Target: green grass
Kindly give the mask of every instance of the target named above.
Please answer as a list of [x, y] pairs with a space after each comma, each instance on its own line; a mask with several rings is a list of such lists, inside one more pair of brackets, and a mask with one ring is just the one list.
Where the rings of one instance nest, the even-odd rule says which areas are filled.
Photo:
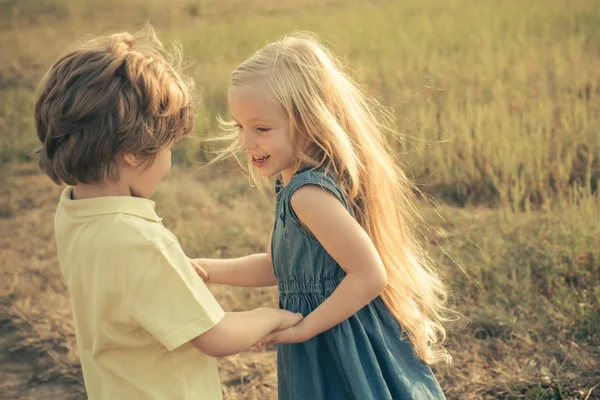
[[[600, 173], [600, 11], [595, 0], [520, 1], [510, 0], [501, 2], [464, 0], [443, 1], [294, 1], [236, 0], [214, 1], [130, 1], [121, 5], [116, 0], [71, 2], [65, 0], [5, 1], [0, 4], [2, 51], [8, 61], [0, 67], [0, 96], [9, 99], [0, 105], [0, 161], [25, 160], [36, 142], [31, 115], [35, 84], [51, 61], [60, 51], [85, 35], [140, 28], [148, 19], [164, 37], [179, 39], [191, 64], [189, 70], [202, 94], [197, 127], [198, 136], [205, 138], [218, 132], [215, 115], [227, 115], [226, 94], [229, 72], [260, 46], [291, 31], [310, 30], [322, 35], [347, 61], [357, 80], [396, 112], [397, 128], [407, 139], [397, 143], [398, 157], [407, 162], [413, 175], [427, 192], [462, 205], [471, 202], [509, 205], [518, 210], [543, 205], [566, 193], [574, 182], [596, 189]], [[209, 159], [208, 146], [199, 141], [191, 141], [177, 154], [180, 161]]]

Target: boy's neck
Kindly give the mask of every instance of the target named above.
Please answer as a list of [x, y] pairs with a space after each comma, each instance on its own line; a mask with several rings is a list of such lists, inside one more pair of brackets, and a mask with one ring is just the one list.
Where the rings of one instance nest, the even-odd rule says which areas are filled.
[[128, 185], [123, 185], [118, 183], [116, 184], [81, 184], [73, 186], [72, 195], [72, 199], [78, 200], [101, 197], [118, 196], [127, 196], [131, 197], [132, 195], [131, 191]]

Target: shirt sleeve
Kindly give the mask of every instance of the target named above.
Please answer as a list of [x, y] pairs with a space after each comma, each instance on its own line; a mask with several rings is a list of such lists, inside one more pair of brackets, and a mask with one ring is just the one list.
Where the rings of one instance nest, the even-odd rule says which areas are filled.
[[132, 295], [130, 307], [132, 318], [160, 342], [169, 352], [213, 328], [224, 316], [224, 312], [201, 278], [196, 273], [178, 243], [174, 243], [164, 249], [156, 250], [156, 256], [154, 262], [147, 266], [136, 286]]

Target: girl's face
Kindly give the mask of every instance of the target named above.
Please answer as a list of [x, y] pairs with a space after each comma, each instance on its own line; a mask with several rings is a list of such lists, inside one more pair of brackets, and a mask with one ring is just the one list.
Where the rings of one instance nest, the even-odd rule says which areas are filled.
[[293, 176], [296, 159], [295, 149], [290, 137], [289, 120], [285, 112], [275, 103], [267, 98], [264, 91], [259, 84], [248, 84], [250, 85], [234, 86], [229, 91], [229, 105], [232, 118], [236, 121], [238, 128], [238, 141], [242, 148], [248, 153], [249, 160], [262, 176], [270, 177], [281, 174], [284, 184], [288, 183]]

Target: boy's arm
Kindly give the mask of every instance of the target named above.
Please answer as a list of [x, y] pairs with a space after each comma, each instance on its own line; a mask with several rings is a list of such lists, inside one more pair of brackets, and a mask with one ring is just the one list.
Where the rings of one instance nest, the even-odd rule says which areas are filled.
[[239, 258], [229, 259], [206, 259], [200, 258], [192, 260], [192, 264], [199, 275], [209, 282], [235, 286], [257, 287], [272, 286], [276, 285], [277, 281], [272, 267], [270, 255], [266, 253], [260, 253]]
[[191, 340], [190, 343], [206, 354], [213, 357], [222, 357], [237, 353], [247, 349], [255, 344], [263, 337], [273, 331], [289, 328], [301, 321], [302, 315], [283, 310], [264, 307], [244, 312], [230, 312], [226, 313], [224, 318], [214, 327], [201, 335]]
[[301, 320], [302, 316], [286, 311], [268, 308], [263, 308], [247, 312], [225, 313], [200, 277], [196, 273], [178, 243], [174, 241], [169, 246], [158, 248], [152, 247], [143, 253], [140, 264], [144, 266], [135, 282], [127, 301], [132, 320], [160, 342], [169, 352], [186, 343], [191, 343], [208, 355], [222, 356], [241, 351], [255, 344], [263, 336], [277, 329], [282, 329], [293, 326]]

